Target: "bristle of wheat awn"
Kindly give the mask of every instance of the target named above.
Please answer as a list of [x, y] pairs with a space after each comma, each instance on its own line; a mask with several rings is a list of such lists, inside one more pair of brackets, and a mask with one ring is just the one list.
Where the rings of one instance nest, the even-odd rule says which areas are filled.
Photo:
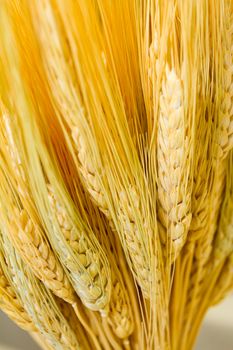
[[160, 225], [160, 232], [163, 243], [167, 245], [168, 254], [177, 255], [184, 244], [187, 235], [191, 220], [191, 183], [187, 184], [188, 174], [189, 169], [184, 167], [187, 160], [185, 156], [188, 145], [188, 141], [184, 121], [184, 108], [182, 100], [182, 85], [180, 80], [174, 70], [170, 70], [167, 66], [166, 73], [166, 77], [163, 83], [160, 101], [160, 112], [158, 124], [158, 147], [157, 151], [158, 163], [158, 199], [159, 207], [158, 214]]
[[105, 265], [101, 260], [100, 252], [93, 250], [93, 246], [90, 241], [85, 232], [79, 231], [72, 222], [65, 208], [58, 199], [50, 185], [49, 188], [49, 200], [53, 211], [65, 240], [67, 241], [71, 249], [76, 253], [77, 259], [76, 265], [73, 264], [72, 260], [67, 257], [64, 262], [64, 263], [68, 270], [72, 271], [71, 276], [75, 289], [85, 305], [91, 309], [95, 310], [99, 310], [103, 312], [109, 301], [109, 293], [110, 281], [108, 277]]

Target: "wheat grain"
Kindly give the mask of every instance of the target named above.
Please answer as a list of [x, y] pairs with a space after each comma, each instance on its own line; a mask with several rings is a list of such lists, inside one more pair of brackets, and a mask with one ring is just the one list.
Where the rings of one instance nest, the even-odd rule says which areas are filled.
[[[109, 301], [110, 293], [111, 279], [109, 278], [108, 267], [102, 257], [100, 249], [99, 252], [93, 245], [84, 229], [80, 230], [74, 225], [66, 209], [58, 199], [54, 191], [51, 186], [48, 186], [50, 204], [60, 229], [64, 238], [69, 245], [71, 250], [76, 254], [77, 260], [72, 261], [71, 257], [68, 252], [61, 252], [63, 255], [63, 263], [71, 273], [71, 277], [74, 287], [84, 304], [92, 310], [99, 310], [104, 313]], [[97, 240], [93, 235], [93, 241]], [[53, 230], [57, 230], [55, 226]]]
[[189, 147], [187, 132], [185, 125], [184, 109], [182, 91], [182, 84], [173, 68], [171, 71], [167, 66], [166, 71], [166, 77], [163, 82], [160, 100], [160, 111], [158, 123], [157, 151], [158, 173], [158, 218], [160, 225], [160, 233], [163, 244], [168, 244], [168, 254], [175, 255], [179, 253], [185, 242], [191, 220], [191, 183], [188, 182], [189, 170], [185, 163], [187, 163], [186, 155], [186, 151]]

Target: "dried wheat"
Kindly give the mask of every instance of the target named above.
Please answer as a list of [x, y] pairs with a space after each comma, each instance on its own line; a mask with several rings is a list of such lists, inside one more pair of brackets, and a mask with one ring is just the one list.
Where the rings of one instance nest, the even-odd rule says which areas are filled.
[[[149, 298], [152, 284], [152, 277], [150, 273], [150, 254], [147, 253], [150, 249], [149, 244], [149, 240], [153, 235], [149, 220], [146, 218], [146, 214], [142, 214], [141, 200], [135, 188], [132, 185], [127, 191], [123, 190], [119, 191], [119, 208], [117, 212], [119, 220], [119, 224], [123, 241], [124, 242], [123, 247], [125, 251], [126, 257], [129, 261], [138, 282], [145, 296]], [[142, 236], [144, 232], [146, 236]]]
[[[108, 267], [103, 259], [103, 255], [101, 254], [101, 250], [97, 250], [93, 243], [96, 239], [93, 235], [92, 239], [92, 243], [84, 227], [81, 231], [73, 224], [72, 219], [69, 215], [66, 209], [59, 200], [51, 186], [48, 186], [49, 195], [49, 199], [54, 216], [57, 221], [60, 230], [65, 240], [68, 244], [73, 253], [75, 253], [76, 259], [72, 259], [69, 251], [65, 251], [61, 249], [60, 253], [63, 263], [70, 272], [70, 275], [75, 289], [85, 305], [93, 310], [99, 310], [104, 313], [107, 311], [103, 311], [108, 305], [110, 294], [111, 279], [109, 277]], [[56, 232], [57, 228], [54, 224], [54, 231]]]
[[133, 316], [132, 312], [129, 298], [125, 287], [119, 271], [116, 265], [114, 267], [114, 261], [111, 266], [113, 271], [112, 274], [112, 291], [109, 306], [108, 322], [109, 322], [114, 332], [119, 338], [123, 339], [128, 338], [132, 334], [134, 327]]
[[[76, 147], [75, 148], [78, 160], [79, 160], [79, 168], [85, 187], [89, 193], [91, 197], [94, 202], [98, 207], [106, 216], [111, 222], [111, 216], [109, 210], [109, 208], [107, 204], [106, 197], [103, 192], [103, 186], [101, 183], [100, 170], [99, 172], [94, 162], [94, 157], [92, 153], [90, 148], [88, 148], [88, 144], [89, 144], [85, 138], [85, 135], [80, 132], [80, 128], [76, 127], [73, 127], [72, 132], [72, 137]], [[85, 113], [82, 110], [81, 113]]]
[[[88, 123], [89, 119], [89, 115], [84, 114], [84, 110], [79, 88], [75, 79], [76, 73], [72, 64], [72, 60], [68, 60], [68, 51], [71, 55], [70, 49], [66, 41], [62, 39], [61, 32], [65, 37], [67, 34], [59, 21], [59, 16], [55, 17], [52, 7], [47, 3], [43, 2], [40, 4], [36, 4], [36, 10], [38, 14], [39, 21], [43, 27], [43, 32], [38, 26], [37, 17], [35, 23], [36, 30], [39, 30], [38, 35], [40, 39], [42, 47], [49, 47], [43, 53], [46, 71], [51, 85], [52, 92], [57, 105], [62, 110], [62, 117], [71, 129], [72, 138], [75, 144], [75, 150], [77, 154], [78, 166], [83, 182], [95, 203], [105, 214], [109, 218], [111, 226], [113, 227], [113, 221], [110, 214], [109, 204], [110, 196], [106, 194], [106, 188], [102, 183], [103, 178], [100, 172], [101, 163], [98, 153], [98, 148], [90, 149], [90, 144], [87, 140], [92, 140], [93, 136]], [[139, 285], [147, 283], [142, 289], [149, 295], [147, 279], [144, 276], [144, 280], [138, 278]], [[145, 251], [147, 244], [137, 243], [139, 247]], [[141, 274], [148, 275], [149, 266], [147, 266]], [[136, 266], [133, 268], [134, 274], [138, 270]], [[128, 261], [132, 262], [136, 259], [133, 257]], [[143, 261], [139, 255], [137, 259]], [[49, 40], [52, 36], [53, 40]], [[148, 263], [145, 260], [145, 265]], [[70, 137], [68, 132], [68, 138]]]
[[[222, 80], [222, 99], [220, 109], [219, 121], [218, 130], [216, 138], [217, 153], [216, 156], [221, 159], [224, 159], [233, 146], [233, 89], [233, 29], [232, 20], [227, 18], [225, 23], [227, 28], [226, 27], [225, 49], [223, 53], [224, 67]], [[232, 16], [230, 12], [228, 13]]]
[[163, 82], [160, 100], [160, 112], [158, 122], [157, 153], [158, 171], [158, 216], [161, 239], [163, 243], [168, 245], [167, 250], [168, 254], [173, 256], [178, 255], [185, 242], [191, 221], [191, 184], [189, 180], [189, 170], [187, 162], [186, 153], [189, 148], [189, 142], [185, 125], [185, 120], [182, 90], [182, 83], [173, 68], [171, 71], [167, 66], [166, 71], [166, 77]]
[[36, 329], [29, 316], [24, 309], [22, 303], [18, 298], [13, 287], [10, 283], [5, 275], [2, 267], [1, 266], [4, 263], [4, 259], [1, 255], [0, 269], [0, 309], [10, 317], [17, 325], [23, 329], [35, 333]]
[[[97, 236], [98, 240], [102, 242], [109, 260], [112, 280], [112, 290], [109, 305], [109, 312], [107, 318], [107, 320], [116, 336], [121, 339], [126, 339], [131, 335], [135, 328], [137, 315], [133, 316], [133, 312], [138, 312], [135, 309], [135, 303], [134, 296], [131, 291], [129, 293], [128, 287], [132, 288], [132, 282], [127, 272], [127, 267], [124, 260], [124, 257], [120, 248], [116, 249], [117, 243], [119, 246], [118, 237], [114, 236], [110, 229], [109, 225], [104, 221], [104, 215], [101, 215], [93, 206], [93, 210], [89, 207], [90, 220], [91, 220], [95, 235]], [[120, 266], [117, 265], [120, 261]]]
[[217, 265], [219, 263], [227, 257], [231, 253], [233, 245], [233, 218], [232, 214], [233, 210], [233, 202], [232, 198], [228, 198], [228, 199], [225, 203], [223, 208], [220, 220], [218, 232], [215, 240], [213, 254], [214, 254], [213, 263]]
[[[87, 140], [81, 134], [79, 128], [74, 127], [72, 131], [73, 140], [75, 141], [77, 155], [79, 162], [79, 167], [83, 182], [93, 201], [109, 220], [109, 223], [113, 231], [118, 231], [124, 242], [123, 247], [133, 271], [139, 284], [143, 291], [144, 295], [148, 297], [150, 293], [151, 282], [149, 277], [150, 263], [148, 255], [149, 237], [152, 237], [152, 229], [151, 231], [149, 220], [143, 218], [140, 196], [132, 185], [127, 191], [123, 190], [119, 190], [119, 196], [115, 198], [116, 216], [112, 214], [109, 208], [111, 208], [111, 204], [108, 205], [107, 198], [104, 191], [104, 187], [101, 181], [100, 173], [93, 162], [95, 158], [88, 146]], [[117, 219], [117, 228], [115, 222]], [[141, 236], [144, 231], [145, 235]]]
[[53, 291], [54, 294], [70, 303], [74, 303], [76, 300], [75, 293], [62, 267], [53, 252], [49, 244], [45, 238], [39, 225], [34, 224], [30, 217], [24, 209], [19, 210], [16, 207], [11, 218], [9, 228], [9, 233], [12, 239], [25, 262], [29, 264], [36, 276], [44, 283], [46, 287]]
[[[26, 179], [22, 163], [18, 149], [16, 145], [14, 133], [13, 135], [13, 124], [16, 129], [16, 125], [14, 125], [12, 116], [11, 118], [6, 108], [1, 102], [0, 108], [2, 113], [0, 120], [1, 122], [1, 131], [4, 135], [5, 143], [7, 154], [12, 165], [12, 168], [14, 172], [14, 175], [17, 181], [18, 191], [24, 198], [28, 196], [28, 187], [26, 183]], [[16, 119], [15, 117], [15, 121], [16, 123]]]
[[92, 341], [88, 338], [88, 334], [82, 326], [73, 309], [71, 306], [62, 300], [57, 300], [57, 302], [62, 313], [62, 314], [65, 318], [74, 332], [74, 333], [79, 335], [80, 342], [85, 350], [92, 350], [94, 345], [96, 348], [96, 344], [91, 342]]
[[227, 259], [223, 267], [219, 277], [215, 285], [210, 299], [211, 305], [215, 305], [217, 304], [227, 296], [233, 289], [233, 255], [231, 252], [231, 254]]
[[31, 273], [30, 269], [25, 266], [11, 245], [5, 234], [3, 234], [3, 249], [6, 257], [8, 269], [11, 280], [19, 295], [23, 303], [24, 308], [30, 316], [37, 329], [53, 347], [54, 349], [61, 350], [65, 348], [66, 350], [82, 349], [76, 336], [61, 313], [53, 295], [50, 291], [46, 289], [42, 283]]

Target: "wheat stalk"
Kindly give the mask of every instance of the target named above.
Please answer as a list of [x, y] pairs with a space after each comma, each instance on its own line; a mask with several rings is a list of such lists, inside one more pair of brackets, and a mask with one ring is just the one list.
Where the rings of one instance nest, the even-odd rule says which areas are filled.
[[169, 256], [174, 256], [178, 255], [185, 242], [191, 221], [191, 184], [188, 180], [189, 176], [189, 170], [185, 162], [188, 162], [185, 158], [186, 151], [189, 147], [187, 132], [185, 125], [185, 120], [181, 81], [174, 70], [166, 67], [166, 77], [162, 84], [162, 89], [160, 99], [160, 112], [158, 122], [157, 151], [158, 173], [158, 216], [161, 239], [163, 244], [167, 244], [167, 251]]

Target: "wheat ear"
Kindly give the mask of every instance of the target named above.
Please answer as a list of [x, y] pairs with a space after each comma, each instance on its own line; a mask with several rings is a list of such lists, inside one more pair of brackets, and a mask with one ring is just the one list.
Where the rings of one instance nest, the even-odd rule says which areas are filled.
[[[71, 131], [73, 142], [74, 140], [76, 154], [79, 162], [79, 169], [84, 185], [86, 189], [89, 193], [93, 201], [98, 207], [106, 216], [111, 221], [111, 216], [109, 210], [103, 191], [103, 187], [101, 184], [101, 180], [99, 172], [95, 164], [93, 164], [93, 159], [91, 150], [88, 147], [88, 143], [85, 138], [84, 134], [80, 132], [80, 128], [74, 126]], [[81, 109], [80, 113], [84, 113]]]
[[4, 252], [6, 257], [8, 269], [11, 280], [21, 299], [24, 307], [38, 330], [53, 347], [55, 349], [59, 350], [63, 348], [68, 350], [81, 349], [78, 339], [61, 313], [53, 295], [32, 273], [31, 271], [16, 254], [14, 249], [4, 232], [2, 244]]
[[214, 236], [216, 232], [218, 220], [219, 218], [221, 205], [223, 201], [226, 182], [226, 178], [227, 162], [225, 158], [224, 160], [220, 161], [217, 166], [214, 170], [214, 177], [213, 181], [212, 188], [209, 199], [209, 203], [211, 203], [211, 211], [209, 212], [208, 223], [207, 227], [206, 234], [201, 236], [199, 240], [197, 241], [195, 249], [195, 257], [199, 262], [201, 259], [203, 269], [202, 270], [202, 275], [206, 274], [204, 270], [205, 270], [204, 266], [208, 259], [211, 253], [213, 246], [213, 242]]
[[186, 127], [185, 122], [182, 87], [181, 81], [178, 77], [174, 69], [170, 70], [167, 66], [166, 71], [166, 77], [162, 84], [162, 89], [160, 99], [160, 110], [158, 122], [157, 152], [158, 172], [158, 216], [161, 239], [164, 244], [168, 244], [167, 248], [168, 254], [173, 256], [178, 254], [185, 243], [191, 220], [191, 184], [188, 180], [189, 170], [186, 157], [186, 152], [189, 147]]
[[218, 165], [215, 170], [215, 174], [213, 182], [212, 189], [210, 196], [211, 210], [209, 213], [208, 223], [206, 232], [196, 243], [194, 255], [195, 259], [193, 263], [194, 267], [194, 272], [192, 276], [191, 283], [195, 282], [196, 277], [198, 272], [198, 280], [199, 288], [198, 295], [196, 295], [196, 302], [200, 300], [203, 292], [203, 288], [205, 285], [205, 278], [209, 271], [209, 259], [213, 250], [213, 243], [215, 235], [220, 214], [220, 209], [223, 201], [224, 195], [224, 191], [226, 183], [226, 177], [227, 163], [225, 158]]
[[24, 209], [20, 210], [15, 208], [9, 228], [9, 232], [12, 239], [25, 262], [30, 265], [31, 268], [37, 277], [44, 283], [46, 287], [53, 291], [54, 294], [72, 304], [76, 301], [75, 293], [62, 267], [53, 252], [49, 244], [45, 239], [40, 227], [34, 223]]
[[74, 332], [74, 333], [79, 335], [80, 342], [85, 350], [87, 350], [85, 349], [92, 350], [94, 346], [96, 349], [96, 344], [91, 341], [87, 336], [88, 335], [85, 330], [82, 326], [73, 309], [70, 304], [68, 304], [62, 300], [57, 300], [57, 302], [62, 313], [62, 314], [65, 318]]
[[[92, 331], [88, 325], [83, 315], [82, 306], [79, 301], [74, 290], [69, 281], [63, 268], [54, 254], [49, 244], [41, 227], [34, 223], [25, 209], [18, 210], [15, 206], [11, 224], [9, 228], [9, 233], [16, 248], [25, 262], [29, 265], [37, 277], [55, 294], [72, 305], [80, 321], [93, 341], [93, 343], [97, 349], [99, 349], [99, 345]], [[15, 173], [16, 183], [17, 189], [21, 200], [28, 200], [25, 202], [29, 210], [34, 212], [35, 210], [29, 187], [28, 186], [26, 180], [24, 168], [16, 146], [12, 131], [13, 124], [11, 118], [4, 108], [5, 113], [2, 116], [2, 122], [4, 120], [3, 129], [7, 137], [5, 141], [7, 154], [11, 157], [9, 157], [13, 169]]]
[[[128, 337], [132, 334], [135, 324], [133, 314], [132, 303], [134, 301], [129, 299], [134, 297], [131, 292], [130, 297], [125, 282], [125, 271], [127, 268], [124, 259], [120, 250], [116, 253], [115, 247], [117, 238], [115, 238], [108, 225], [104, 222], [104, 216], [99, 213], [94, 207], [92, 213], [91, 208], [89, 208], [93, 226], [95, 235], [97, 236], [98, 240], [102, 242], [110, 264], [112, 285], [109, 306], [109, 311], [107, 316], [107, 320], [116, 336], [126, 342]], [[119, 268], [118, 263], [121, 258], [121, 271]], [[130, 280], [126, 283], [133, 283]], [[128, 274], [127, 277], [129, 279]]]
[[[67, 53], [71, 51], [64, 39], [62, 42], [62, 35], [59, 35], [60, 31], [66, 36], [58, 17], [55, 18], [52, 6], [45, 1], [40, 4], [35, 2], [36, 13], [38, 14], [38, 18], [35, 18], [35, 26], [38, 31], [38, 22], [43, 27], [43, 31], [39, 28], [38, 34], [42, 47], [48, 47], [43, 51], [43, 55], [46, 71], [56, 104], [58, 105], [62, 112], [62, 118], [69, 126], [76, 145], [80, 165], [79, 169], [87, 189], [98, 206], [109, 218], [109, 207], [106, 202], [103, 191], [104, 187], [100, 181], [100, 175], [96, 166], [89, 168], [93, 162], [92, 153], [87, 152], [87, 147], [80, 147], [80, 143], [86, 142], [85, 137], [86, 133], [90, 129], [86, 118], [83, 114], [81, 98], [77, 83], [74, 79], [75, 75], [71, 60], [67, 60]], [[149, 294], [147, 279], [144, 277], [143, 284], [147, 283], [143, 288]], [[146, 271], [140, 273], [148, 276], [148, 266], [146, 266]], [[135, 266], [134, 273], [139, 270]], [[89, 131], [88, 137], [93, 137]], [[113, 222], [110, 217], [110, 224]], [[77, 126], [77, 121], [81, 123]], [[147, 260], [144, 260], [144, 264], [146, 264]], [[49, 40], [52, 36], [53, 40]], [[138, 279], [141, 285], [140, 279]], [[143, 268], [143, 263], [141, 266]]]
[[129, 275], [124, 255], [118, 237], [113, 234], [104, 216], [99, 212], [97, 208], [93, 207], [89, 203], [89, 213], [92, 226], [95, 234], [99, 241], [101, 241], [108, 258], [110, 265], [112, 281], [112, 290], [109, 305], [109, 312], [107, 318], [107, 320], [116, 336], [119, 338], [124, 340], [124, 344], [128, 343], [128, 338], [137, 327], [139, 332], [138, 322], [138, 306], [133, 292], [132, 294], [132, 288], [134, 288], [134, 284]]
[[13, 287], [5, 275], [4, 270], [1, 265], [5, 264], [3, 256], [1, 256], [0, 267], [0, 309], [10, 317], [12, 321], [13, 321], [21, 328], [27, 331], [33, 332], [37, 331], [29, 316], [24, 309], [22, 304], [18, 298], [16, 293]]
[[[101, 183], [100, 174], [93, 163], [93, 159], [91, 151], [85, 138], [80, 132], [79, 128], [74, 127], [72, 131], [72, 136], [76, 146], [76, 150], [79, 163], [79, 169], [82, 176], [83, 182], [93, 201], [109, 220], [110, 227], [115, 231], [117, 229], [118, 233], [123, 235], [124, 248], [128, 261], [130, 261], [130, 266], [133, 266], [133, 271], [141, 288], [147, 297], [150, 293], [150, 285], [149, 271], [150, 271], [147, 253], [146, 242], [147, 238], [144, 243], [141, 240], [138, 224], [135, 219], [135, 214], [137, 211], [141, 211], [140, 204], [140, 198], [133, 186], [129, 187], [129, 191], [121, 190], [119, 192], [119, 197], [115, 199], [117, 200], [116, 208], [119, 228], [116, 228], [105, 196], [103, 191], [103, 187]], [[148, 236], [152, 236], [148, 221], [142, 219], [142, 223], [143, 229], [147, 232]]]
[[230, 255], [232, 249], [233, 243], [233, 218], [232, 214], [233, 210], [233, 202], [232, 198], [229, 198], [227, 202], [225, 204], [223, 208], [219, 225], [219, 229], [217, 233], [213, 249], [213, 264], [216, 265]]
[[231, 254], [226, 260], [221, 272], [212, 292], [210, 300], [212, 306], [217, 304], [227, 296], [233, 289], [233, 254]]
[[[197, 305], [199, 294], [199, 286], [203, 264], [207, 261], [201, 259], [201, 256], [195, 258], [195, 250], [197, 242], [208, 234], [210, 222], [210, 195], [212, 183], [211, 178], [212, 172], [211, 163], [208, 159], [207, 154], [210, 141], [210, 137], [211, 125], [202, 117], [204, 112], [201, 109], [200, 117], [198, 118], [197, 125], [196, 144], [204, 143], [204, 148], [197, 148], [194, 160], [194, 167], [195, 171], [193, 181], [193, 187], [191, 207], [192, 209], [192, 218], [186, 244], [184, 248], [184, 253], [186, 257], [186, 263], [189, 269], [188, 275], [186, 275], [187, 287], [184, 303], [183, 313], [180, 317], [181, 326], [184, 331], [181, 341], [183, 345], [186, 343], [191, 325], [193, 315], [195, 315], [194, 311]], [[184, 268], [185, 275], [187, 273]]]
[[129, 186], [127, 191], [123, 189], [119, 191], [119, 194], [117, 215], [119, 222], [119, 230], [121, 233], [121, 239], [127, 260], [132, 269], [137, 281], [141, 288], [145, 297], [149, 297], [150, 296], [152, 281], [151, 270], [151, 266], [150, 249], [149, 238], [154, 237], [147, 214], [142, 212], [141, 201], [139, 195], [134, 186]]
[[223, 60], [224, 60], [224, 67], [222, 80], [222, 99], [220, 109], [219, 121], [218, 130], [216, 138], [217, 150], [217, 158], [224, 159], [232, 148], [233, 146], [233, 29], [232, 20], [228, 20], [228, 26], [226, 29], [226, 36], [225, 40], [226, 44]]
[[[84, 305], [93, 310], [98, 310], [105, 314], [109, 302], [111, 281], [108, 271], [108, 267], [103, 259], [103, 255], [93, 245], [84, 228], [81, 230], [74, 225], [66, 209], [59, 200], [51, 186], [48, 186], [49, 200], [54, 215], [54, 219], [57, 221], [59, 229], [62, 233], [63, 237], [76, 257], [77, 258], [73, 262], [68, 251], [61, 251], [60, 254], [64, 264], [69, 271], [74, 287], [84, 304]], [[93, 240], [95, 243], [96, 239], [93, 235]], [[55, 233], [57, 229], [55, 225], [54, 229]]]

